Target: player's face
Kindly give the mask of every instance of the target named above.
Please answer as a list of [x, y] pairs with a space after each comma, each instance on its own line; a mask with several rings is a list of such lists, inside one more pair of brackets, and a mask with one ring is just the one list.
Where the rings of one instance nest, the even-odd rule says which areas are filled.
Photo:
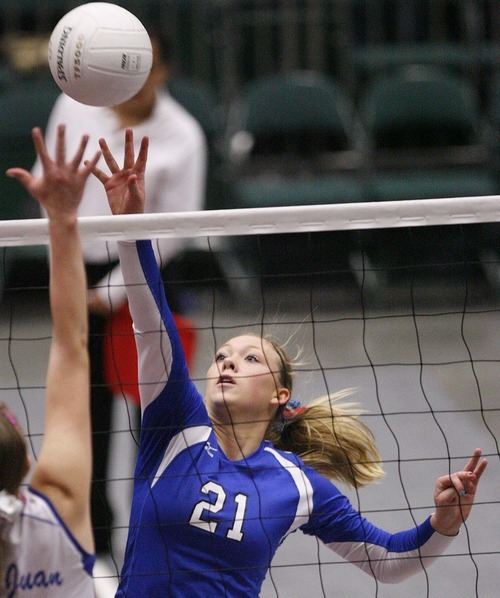
[[252, 335], [243, 335], [234, 338], [225, 343], [216, 353], [214, 360], [207, 372], [206, 401], [209, 411], [213, 414], [230, 413], [232, 417], [238, 416], [239, 421], [248, 420], [249, 417], [264, 418], [272, 417], [281, 402], [286, 402], [289, 395], [288, 391], [281, 386], [280, 360], [276, 351], [268, 341]]

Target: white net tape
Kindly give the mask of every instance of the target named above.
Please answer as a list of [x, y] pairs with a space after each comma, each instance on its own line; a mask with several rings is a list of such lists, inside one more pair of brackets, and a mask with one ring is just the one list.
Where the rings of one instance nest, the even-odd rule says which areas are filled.
[[[81, 217], [80, 224], [82, 239], [87, 242], [153, 238], [189, 238], [213, 236], [229, 236], [324, 231], [469, 224], [500, 221], [500, 196], [477, 196], [469, 197], [362, 203], [224, 210], [193, 212], [95, 217]], [[47, 221], [43, 219], [0, 221], [0, 246], [39, 245], [48, 243]]]

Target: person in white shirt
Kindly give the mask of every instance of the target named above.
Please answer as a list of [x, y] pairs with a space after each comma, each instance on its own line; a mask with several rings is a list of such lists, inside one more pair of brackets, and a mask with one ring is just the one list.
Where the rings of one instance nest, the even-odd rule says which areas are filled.
[[46, 381], [45, 418], [42, 446], [32, 472], [29, 487], [21, 485], [31, 466], [25, 438], [16, 417], [5, 404], [0, 406], [0, 596], [70, 597], [94, 598], [92, 570], [95, 559], [90, 507], [91, 465], [91, 432], [86, 278], [77, 221], [77, 212], [87, 178], [99, 157], [98, 151], [85, 167], [80, 167], [87, 140], [82, 138], [73, 159], [65, 161], [64, 125], [57, 129], [56, 158], [50, 159], [39, 128], [33, 130], [33, 139], [44, 172], [38, 179], [22, 168], [10, 168], [6, 174], [20, 181], [47, 212], [50, 244], [50, 269], [49, 292], [53, 328]]
[[[151, 72], [142, 90], [126, 103], [112, 107], [96, 107], [80, 104], [62, 93], [56, 101], [47, 126], [46, 136], [48, 148], [53, 141], [58, 123], [65, 123], [68, 149], [72, 150], [84, 132], [89, 135], [89, 152], [98, 146], [98, 140], [104, 136], [117, 157], [122, 152], [125, 127], [130, 127], [135, 131], [137, 140], [146, 134], [150, 139], [151, 151], [147, 177], [148, 197], [146, 212], [167, 212], [203, 210], [207, 161], [207, 151], [205, 135], [197, 120], [167, 93], [166, 84], [171, 72], [172, 52], [170, 41], [163, 34], [146, 27], [151, 37], [153, 49], [153, 64]], [[107, 321], [126, 304], [126, 294], [119, 265], [116, 244], [112, 243], [84, 244], [84, 255], [89, 283], [90, 338], [94, 467], [94, 479], [92, 491], [92, 512], [97, 553], [108, 553], [111, 549], [113, 515], [107, 494], [107, 477], [113, 394], [106, 382], [104, 367], [103, 344]], [[82, 216], [110, 215], [106, 196], [99, 182], [93, 178], [88, 180], [78, 214]], [[155, 248], [161, 266], [166, 266], [183, 248], [183, 240], [165, 240], [158, 241]], [[138, 408], [132, 422], [133, 429], [139, 426], [140, 413]], [[177, 313], [182, 307], [174, 296], [169, 296]], [[36, 175], [41, 167], [38, 162], [32, 171]]]

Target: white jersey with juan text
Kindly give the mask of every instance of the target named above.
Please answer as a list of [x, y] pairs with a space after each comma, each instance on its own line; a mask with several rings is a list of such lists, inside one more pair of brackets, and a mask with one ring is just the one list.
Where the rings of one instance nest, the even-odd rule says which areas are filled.
[[5, 594], [6, 598], [17, 597], [44, 598], [94, 598], [92, 571], [95, 557], [83, 550], [59, 516], [51, 502], [42, 494], [29, 488], [22, 491], [20, 499], [24, 505], [20, 513], [11, 523], [5, 523], [4, 530], [7, 548], [5, 567]]

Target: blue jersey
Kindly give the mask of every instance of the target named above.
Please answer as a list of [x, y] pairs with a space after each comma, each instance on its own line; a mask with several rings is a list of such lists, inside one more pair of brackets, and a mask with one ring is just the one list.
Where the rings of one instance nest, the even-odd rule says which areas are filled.
[[256, 452], [239, 461], [229, 461], [219, 446], [201, 396], [189, 377], [183, 352], [171, 314], [166, 303], [159, 273], [149, 241], [120, 242], [120, 254], [138, 346], [141, 399], [143, 413], [140, 446], [135, 473], [134, 492], [125, 560], [117, 596], [180, 597], [213, 596], [242, 597], [257, 596], [277, 548], [287, 535], [297, 530], [317, 537], [341, 556], [382, 581], [398, 581], [421, 569], [423, 557], [441, 553], [450, 540], [434, 532], [428, 520], [412, 530], [391, 534], [376, 527], [363, 518], [335, 486], [292, 453], [278, 450], [265, 440]]

